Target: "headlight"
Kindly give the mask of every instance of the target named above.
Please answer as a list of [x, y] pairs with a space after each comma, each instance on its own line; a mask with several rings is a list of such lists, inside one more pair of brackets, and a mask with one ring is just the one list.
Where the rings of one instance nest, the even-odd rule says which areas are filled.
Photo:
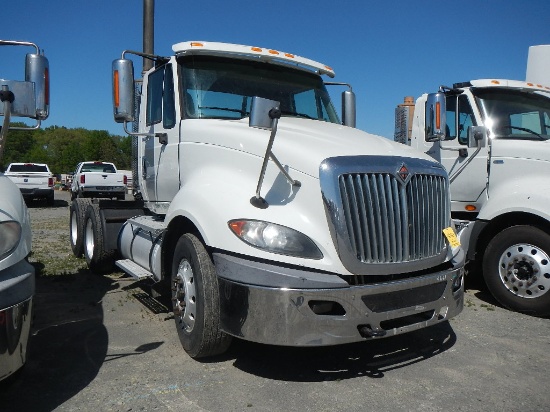
[[0, 223], [0, 259], [4, 258], [12, 252], [17, 246], [19, 242], [21, 235], [21, 227], [19, 223], [15, 221], [5, 221]]
[[313, 259], [323, 259], [322, 253], [311, 239], [305, 235], [297, 231], [290, 228], [268, 222], [252, 220], [232, 220], [228, 224], [233, 233], [243, 241], [251, 246], [274, 253]]

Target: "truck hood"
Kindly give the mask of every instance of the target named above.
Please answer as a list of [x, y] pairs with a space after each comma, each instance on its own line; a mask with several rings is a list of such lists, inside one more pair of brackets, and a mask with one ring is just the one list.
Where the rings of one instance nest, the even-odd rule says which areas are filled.
[[[388, 139], [345, 126], [313, 120], [285, 117], [279, 120], [276, 135], [272, 151], [283, 165], [314, 177], [319, 178], [319, 166], [323, 160], [332, 157], [361, 155], [384, 156], [398, 156], [423, 159], [434, 162], [433, 158], [410, 147], [392, 141]], [[248, 118], [244, 119], [233, 121], [204, 119], [186, 120], [182, 126], [182, 136], [192, 136], [194, 142], [219, 145], [262, 157], [264, 157], [271, 131], [248, 127]]]
[[491, 143], [491, 156], [493, 159], [498, 158], [518, 158], [543, 161], [550, 161], [550, 140], [539, 141], [537, 140], [523, 140], [501, 139], [494, 139]]

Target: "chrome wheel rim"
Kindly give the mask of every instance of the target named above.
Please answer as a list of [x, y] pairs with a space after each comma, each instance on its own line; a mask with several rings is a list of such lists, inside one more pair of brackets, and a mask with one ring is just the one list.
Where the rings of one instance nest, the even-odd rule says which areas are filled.
[[193, 330], [196, 318], [196, 291], [193, 270], [190, 264], [187, 260], [182, 260], [178, 267], [178, 271], [174, 280], [173, 290], [174, 292], [173, 298], [174, 302], [174, 314], [180, 325], [181, 329], [189, 333]]
[[85, 233], [85, 251], [86, 255], [90, 261], [93, 257], [94, 249], [94, 243], [93, 226], [91, 220], [92, 219], [89, 219], [86, 224]]
[[521, 243], [508, 247], [501, 256], [499, 263], [499, 272], [501, 280], [507, 289], [517, 296], [524, 298], [537, 298], [547, 293], [550, 288], [550, 258], [547, 253], [537, 246]]
[[77, 220], [76, 213], [73, 213], [71, 217], [70, 229], [71, 235], [71, 240], [74, 246], [76, 244], [78, 232]]

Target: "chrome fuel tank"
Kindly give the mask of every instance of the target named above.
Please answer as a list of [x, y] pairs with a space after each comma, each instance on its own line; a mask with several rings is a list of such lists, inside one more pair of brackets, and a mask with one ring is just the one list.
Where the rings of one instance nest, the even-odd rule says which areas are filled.
[[164, 222], [156, 220], [150, 216], [140, 216], [126, 221], [119, 232], [118, 246], [121, 256], [125, 259], [129, 259], [153, 274], [154, 280], [161, 281], [161, 248], [163, 235], [165, 228]]

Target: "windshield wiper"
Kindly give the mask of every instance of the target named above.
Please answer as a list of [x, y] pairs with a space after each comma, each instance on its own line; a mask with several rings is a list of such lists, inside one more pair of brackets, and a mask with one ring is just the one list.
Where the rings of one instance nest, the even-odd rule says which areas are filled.
[[242, 117], [243, 118], [249, 115], [249, 112], [247, 112], [243, 110], [230, 108], [224, 107], [220, 107], [202, 106], [197, 107], [202, 110], [203, 109], [217, 110], [226, 111], [232, 112], [239, 113]]
[[317, 118], [315, 118], [309, 115], [303, 113], [287, 111], [281, 111], [282, 114], [285, 115], [300, 117], [315, 120], [317, 120]]
[[528, 128], [521, 127], [508, 125], [504, 125], [506, 126], [502, 126], [502, 128], [507, 128], [511, 129], [524, 131], [531, 134], [535, 135], [541, 140], [547, 140], [542, 135]]

